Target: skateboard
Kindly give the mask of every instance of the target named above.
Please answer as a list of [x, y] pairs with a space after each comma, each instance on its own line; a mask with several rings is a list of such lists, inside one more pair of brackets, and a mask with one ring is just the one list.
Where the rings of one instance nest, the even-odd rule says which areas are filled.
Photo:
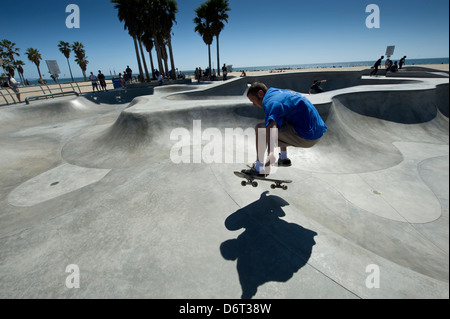
[[262, 177], [251, 175], [240, 172], [235, 171], [234, 173], [237, 177], [241, 178], [246, 179], [246, 181], [242, 181], [241, 184], [243, 186], [251, 185], [256, 188], [257, 186], [258, 188], [258, 183], [256, 180], [272, 182], [271, 188], [273, 189], [280, 188], [284, 190], [288, 190], [288, 186], [282, 184], [292, 183], [292, 181], [290, 180], [281, 180]]

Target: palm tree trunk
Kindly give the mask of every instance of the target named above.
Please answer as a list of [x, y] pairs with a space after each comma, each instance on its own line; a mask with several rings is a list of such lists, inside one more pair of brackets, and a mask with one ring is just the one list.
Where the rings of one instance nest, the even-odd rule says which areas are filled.
[[71, 69], [69, 60], [67, 57], [67, 60], [70, 72], [71, 76], [72, 82], [74, 82], [74, 80]]
[[142, 43], [139, 39], [139, 45], [140, 51], [142, 58], [146, 75], [147, 82], [150, 82], [150, 79], [148, 70], [144, 54], [142, 46]]
[[160, 46], [158, 41], [155, 36], [154, 43], [155, 41], [155, 48], [157, 55], [158, 65], [159, 69], [159, 73], [163, 75], [163, 77], [165, 73], [164, 70], [162, 63], [162, 59], [161, 55]]
[[136, 37], [133, 37], [133, 39], [135, 47], [135, 51], [137, 59], [139, 71], [139, 78], [141, 83], [144, 82], [143, 71], [141, 61], [139, 54], [138, 46], [137, 42]]
[[167, 52], [165, 44], [163, 44], [163, 47], [162, 45], [161, 50], [165, 50], [161, 53], [163, 53], [163, 58], [165, 69], [166, 73], [167, 71], [166, 75], [169, 76], [169, 69], [167, 61]]
[[22, 84], [25, 85], [25, 80], [24, 82], [23, 73], [22, 75], [19, 71], [18, 74], [19, 72], [19, 77]]
[[211, 45], [208, 45], [208, 52], [209, 62], [209, 66], [210, 76], [212, 71], [211, 68]]
[[216, 36], [217, 42], [217, 69], [218, 67], [217, 72], [218, 76], [220, 76], [220, 68], [221, 70], [220, 65], [221, 65], [220, 62], [219, 45], [219, 37], [218, 35]]
[[24, 80], [20, 72], [18, 70], [19, 78], [21, 83], [24, 84]]
[[168, 41], [169, 53], [171, 62], [172, 72], [172, 79], [174, 79], [174, 81], [177, 77], [175, 70], [175, 65], [174, 60], [172, 47], [171, 42], [171, 37], [169, 37]]
[[151, 51], [152, 50], [148, 51], [150, 59], [151, 67], [152, 76], [152, 80], [156, 80], [154, 72], [155, 68], [154, 69], [154, 64]]
[[40, 79], [42, 79], [41, 70], [40, 72], [39, 65], [37, 65], [38, 72]]

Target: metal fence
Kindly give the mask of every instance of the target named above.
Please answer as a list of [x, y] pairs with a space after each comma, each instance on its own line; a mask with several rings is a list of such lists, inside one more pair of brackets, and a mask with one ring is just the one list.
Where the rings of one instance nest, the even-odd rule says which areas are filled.
[[[20, 101], [16, 93], [11, 88], [0, 88], [0, 106], [16, 104], [22, 102], [28, 103], [32, 99], [47, 99], [65, 95], [74, 94], [78, 95], [79, 94], [88, 93], [94, 91], [90, 80], [85, 82], [63, 83], [48, 84], [19, 87]], [[114, 88], [112, 80], [107, 80], [107, 89], [110, 90]]]

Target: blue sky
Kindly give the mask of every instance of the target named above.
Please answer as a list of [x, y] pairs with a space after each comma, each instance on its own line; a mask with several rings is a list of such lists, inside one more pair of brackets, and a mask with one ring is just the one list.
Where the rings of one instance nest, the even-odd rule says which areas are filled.
[[[387, 45], [396, 45], [395, 60], [406, 54], [410, 58], [449, 57], [449, 0], [368, 0], [333, 0], [311, 1], [289, 0], [230, 0], [229, 22], [221, 34], [220, 41], [221, 63], [232, 64], [237, 67], [359, 61], [375, 60], [385, 53]], [[63, 77], [70, 77], [66, 60], [56, 47], [60, 40], [72, 43], [78, 41], [84, 44], [89, 63], [88, 71], [97, 72], [100, 68], [106, 75], [111, 71], [122, 72], [128, 64], [136, 73], [138, 69], [132, 40], [117, 17], [117, 11], [109, 0], [16, 0], [12, 1], [0, 0], [0, 20], [2, 24], [0, 39], [7, 39], [15, 43], [20, 50], [20, 59], [26, 63], [25, 76], [30, 79], [38, 78], [36, 66], [27, 59], [25, 52], [27, 48], [32, 47], [39, 50], [42, 56], [41, 71], [48, 80], [49, 76], [45, 60], [57, 60]], [[203, 68], [208, 64], [207, 47], [200, 36], [194, 32], [194, 10], [206, 0], [178, 0], [177, 24], [173, 28], [173, 47], [176, 66], [181, 70], [192, 70], [199, 66]], [[66, 7], [70, 4], [77, 4], [80, 9], [80, 29], [70, 29], [66, 27]], [[366, 28], [366, 6], [370, 4], [376, 4], [380, 9], [380, 28]], [[72, 54], [70, 62], [75, 77], [82, 76], [80, 68], [76, 65]], [[212, 47], [214, 67], [217, 67], [215, 41]]]

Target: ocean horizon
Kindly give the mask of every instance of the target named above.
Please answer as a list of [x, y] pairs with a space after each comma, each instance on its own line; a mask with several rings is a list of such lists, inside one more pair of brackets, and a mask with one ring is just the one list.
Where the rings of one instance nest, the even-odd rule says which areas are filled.
[[[265, 71], [287, 69], [303, 69], [326, 68], [336, 68], [351, 67], [372, 66], [376, 61], [355, 61], [353, 62], [343, 62], [321, 63], [300, 64], [278, 65], [256, 66], [251, 67], [237, 66], [232, 67], [234, 72], [247, 71]], [[406, 63], [405, 66], [437, 64], [449, 64], [449, 57], [444, 58], [434, 58], [412, 59], [406, 59]], [[61, 84], [72, 82], [72, 78], [58, 78], [58, 82]], [[194, 75], [195, 70], [181, 70], [182, 73], [187, 76]], [[104, 72], [107, 80], [111, 80], [112, 78], [116, 78], [119, 74], [107, 74]], [[30, 85], [38, 85], [38, 78], [33, 79], [28, 79]], [[84, 77], [74, 77], [74, 82], [84, 82]], [[47, 84], [54, 84], [55, 82], [50, 78], [46, 78]], [[138, 73], [133, 73], [133, 76], [138, 76]], [[393, 59], [395, 62], [397, 59]], [[86, 73], [90, 75], [90, 72]]]

